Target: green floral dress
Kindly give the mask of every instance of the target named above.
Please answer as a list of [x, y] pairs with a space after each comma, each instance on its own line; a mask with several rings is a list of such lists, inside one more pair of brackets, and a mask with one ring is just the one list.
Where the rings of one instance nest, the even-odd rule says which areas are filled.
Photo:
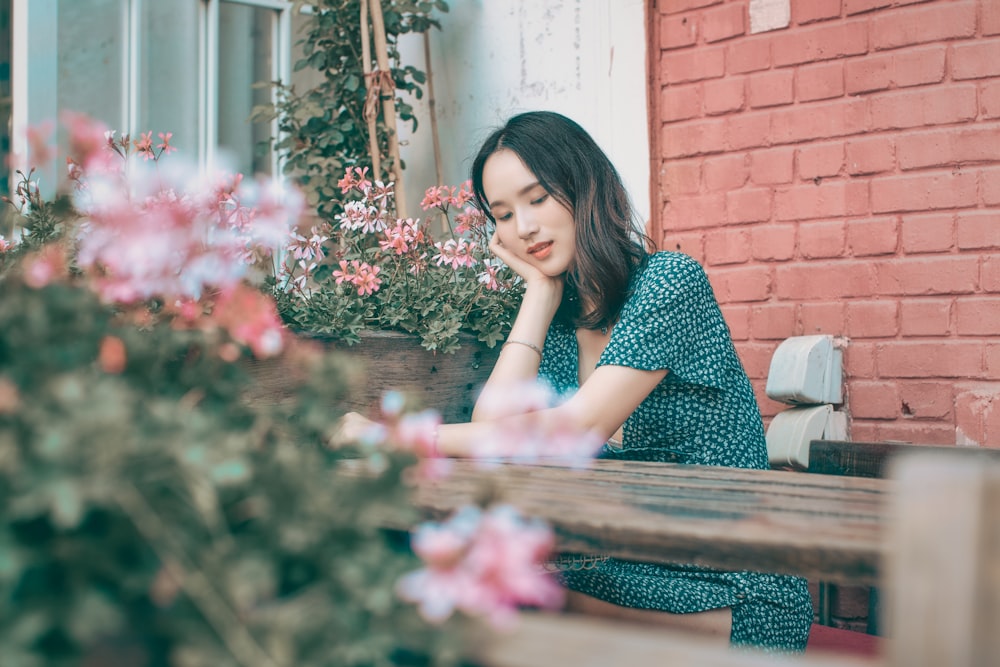
[[[615, 365], [647, 370], [668, 369], [668, 374], [625, 422], [621, 448], [606, 446], [602, 457], [761, 469], [768, 468], [764, 430], [753, 390], [734, 349], [728, 330], [705, 273], [694, 259], [679, 253], [660, 252], [650, 256], [646, 265], [633, 279], [629, 296], [598, 365]], [[552, 563], [569, 588], [621, 606], [687, 613], [726, 607], [732, 608], [731, 644], [795, 651], [805, 648], [813, 615], [812, 601], [804, 578], [746, 571], [727, 572], [691, 565], [665, 566], [607, 558], [567, 557]], [[540, 374], [560, 394], [567, 395], [578, 389], [578, 349], [574, 328], [554, 323], [548, 332]]]

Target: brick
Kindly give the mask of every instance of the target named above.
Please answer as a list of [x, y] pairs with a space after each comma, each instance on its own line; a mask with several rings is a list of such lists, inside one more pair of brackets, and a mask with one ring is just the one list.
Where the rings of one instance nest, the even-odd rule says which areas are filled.
[[957, 44], [952, 47], [951, 62], [951, 73], [954, 80], [974, 79], [1000, 76], [1000, 38], [994, 38], [989, 40], [981, 39], [973, 43], [963, 44]]
[[893, 83], [900, 88], [938, 83], [944, 81], [946, 70], [946, 58], [947, 48], [942, 45], [934, 45], [929, 47], [908, 49], [893, 55]]
[[757, 184], [786, 184], [791, 182], [793, 178], [794, 148], [777, 148], [753, 151], [750, 155], [750, 180]]
[[904, 217], [901, 224], [902, 249], [904, 253], [911, 254], [945, 252], [953, 248], [955, 223], [953, 213], [943, 214], [915, 215]]
[[866, 419], [894, 419], [900, 416], [900, 401], [896, 383], [888, 381], [853, 381], [849, 386], [848, 404], [851, 415], [855, 418]]
[[725, 217], [725, 198], [719, 194], [702, 194], [702, 195], [673, 198], [665, 205], [664, 218], [666, 229], [687, 230], [714, 226]]
[[789, 104], [794, 101], [794, 70], [773, 70], [761, 73], [749, 75], [748, 82], [748, 103], [753, 108], [761, 108]]
[[729, 329], [732, 340], [737, 341], [744, 341], [749, 339], [750, 335], [750, 321], [749, 316], [750, 310], [749, 306], [743, 305], [728, 305], [721, 307], [721, 311]]
[[681, 252], [690, 256], [697, 260], [700, 264], [705, 265], [704, 240], [704, 232], [681, 233], [675, 232], [665, 233], [660, 248], [666, 250]]
[[664, 52], [660, 58], [661, 75], [668, 84], [688, 82], [721, 77], [725, 72], [725, 52], [723, 47], [713, 47]]
[[867, 422], [859, 418], [852, 417], [850, 428], [850, 439], [859, 442], [878, 442], [880, 439], [878, 425], [882, 422]]
[[756, 222], [762, 222], [770, 220], [772, 215], [772, 191], [767, 188], [744, 188], [726, 193], [726, 222], [738, 224]]
[[[986, 372], [987, 377], [992, 378], [1000, 377], [1000, 343], [994, 344], [987, 344], [986, 353]], [[991, 441], [994, 446], [1000, 441], [1000, 437]]]
[[870, 262], [860, 261], [815, 261], [807, 263], [794, 263], [775, 266], [774, 276], [774, 293], [780, 299], [809, 300], [827, 300], [854, 297], [869, 297], [875, 293], [875, 272]]
[[720, 269], [713, 270], [709, 275], [712, 284], [720, 303], [765, 301], [771, 296], [771, 287], [772, 279], [770, 269], [765, 266], [751, 266], [747, 267]]
[[893, 55], [872, 55], [847, 61], [844, 68], [845, 84], [845, 90], [847, 94], [855, 94], [878, 91], [887, 89], [893, 84], [894, 74]]
[[951, 418], [953, 411], [953, 384], [948, 382], [903, 381], [899, 383], [899, 393], [902, 416], [920, 419], [938, 419]]
[[762, 37], [753, 39], [744, 39], [728, 44], [726, 48], [726, 71], [730, 74], [741, 74], [768, 69], [771, 64], [771, 42], [769, 37]]
[[863, 19], [839, 21], [796, 30], [783, 34], [782, 39], [772, 44], [772, 55], [775, 66], [781, 67], [841, 58], [863, 54], [868, 51], [868, 21]]
[[987, 257], [983, 257], [983, 261], [981, 275], [981, 286], [984, 291], [989, 292], [1000, 292], [1000, 254]]
[[956, 441], [961, 444], [974, 446], [989, 445], [997, 446], [1000, 440], [995, 437], [1000, 434], [1000, 383], [990, 382], [956, 388], [955, 399], [955, 415]]
[[894, 254], [897, 250], [899, 243], [899, 221], [893, 217], [883, 218], [848, 221], [846, 227], [847, 246], [850, 253], [857, 257], [861, 257]]
[[756, 399], [761, 411], [762, 417], [767, 418], [772, 417], [782, 411], [789, 408], [787, 405], [773, 400], [766, 396], [766, 383], [765, 379], [760, 380], [752, 383]]
[[845, 304], [836, 300], [835, 302], [825, 302], [803, 303], [799, 304], [799, 319], [802, 335], [827, 334], [838, 336], [843, 335], [846, 330]]
[[897, 341], [876, 344], [876, 361], [880, 375], [884, 377], [915, 378], [977, 378], [981, 376], [983, 368], [983, 346], [981, 342], [943, 341], [933, 342], [919, 342]]
[[905, 337], [928, 337], [947, 336], [952, 333], [951, 316], [953, 300], [949, 299], [911, 299], [903, 300], [900, 305], [900, 312], [901, 334]]
[[1000, 6], [993, 0], [981, 0], [979, 8], [980, 12], [979, 20], [982, 34], [987, 36], [1000, 34]]
[[811, 180], [822, 177], [832, 177], [840, 173], [844, 163], [845, 148], [842, 142], [834, 143], [820, 143], [806, 146], [796, 151], [796, 161], [798, 169], [798, 175], [801, 180]]
[[845, 91], [844, 72], [844, 64], [838, 61], [830, 63], [799, 67], [795, 75], [795, 96], [798, 101], [802, 102], [833, 98], [843, 96]]
[[850, 16], [857, 14], [866, 13], [873, 10], [888, 7], [894, 4], [894, 0], [844, 0], [844, 11], [845, 15]]
[[895, 301], [851, 301], [846, 304], [846, 319], [847, 327], [846, 334], [853, 339], [864, 338], [879, 338], [894, 337], [898, 335], [900, 326], [899, 321], [899, 304]]
[[657, 5], [661, 14], [672, 14], [715, 5], [720, 4], [725, 0], [660, 0]]
[[974, 84], [963, 84], [948, 86], [936, 86], [930, 89], [920, 89], [889, 93], [871, 98], [869, 108], [872, 130], [905, 129], [933, 125], [952, 124], [974, 120], [978, 111], [977, 90]]
[[771, 118], [769, 113], [744, 113], [726, 117], [726, 142], [729, 150], [740, 150], [770, 145], [771, 140]]
[[742, 3], [730, 3], [720, 7], [705, 11], [703, 15], [702, 32], [706, 42], [713, 43], [744, 34], [746, 29], [747, 6]]
[[803, 25], [814, 22], [840, 17], [841, 13], [841, 0], [811, 0], [807, 2], [792, 2], [792, 21], [799, 25]]
[[934, 3], [925, 7], [917, 7], [878, 14], [873, 17], [871, 23], [871, 45], [874, 50], [884, 50], [931, 42], [938, 42], [953, 39], [974, 36], [976, 27], [976, 11], [975, 0], [961, 0], [956, 2]]
[[690, 84], [686, 85], [663, 86], [660, 96], [660, 112], [661, 120], [665, 122], [672, 122], [699, 117], [702, 113], [703, 89], [701, 84]]
[[742, 229], [730, 229], [723, 228], [710, 231], [705, 235], [705, 257], [707, 265], [744, 264], [750, 259], [750, 232]]
[[781, 109], [771, 111], [771, 139], [774, 144], [796, 143], [804, 141], [812, 141], [862, 133], [866, 131], [868, 126], [867, 100], [856, 98], [849, 98]]
[[945, 256], [909, 258], [898, 260], [882, 260], [875, 263], [873, 268], [877, 279], [877, 293], [883, 295], [932, 295], [972, 293], [976, 291], [979, 273], [978, 258], [971, 255], [966, 256]]
[[[796, 244], [796, 225], [785, 225], [769, 224], [755, 227], [751, 231], [751, 251], [753, 259], [760, 261], [781, 261], [791, 259], [794, 255]], [[998, 280], [1000, 280], [1000, 271], [998, 271]], [[1000, 261], [997, 261], [998, 267], [1000, 267]]]
[[979, 211], [959, 213], [956, 222], [956, 241], [958, 248], [963, 250], [974, 249], [1000, 248], [1000, 209], [990, 211]]
[[876, 137], [851, 139], [846, 142], [845, 149], [846, 154], [845, 159], [847, 173], [853, 176], [881, 173], [894, 170], [895, 164], [895, 143], [892, 138], [883, 136], [874, 136]]
[[[772, 356], [778, 343], [769, 343], [751, 342], [741, 344], [738, 348], [738, 354], [748, 376], [752, 379], [766, 380]], [[764, 389], [764, 384], [762, 381], [760, 387], [762, 394]], [[788, 408], [782, 404], [782, 408]]]
[[927, 445], [955, 445], [955, 433], [953, 424], [930, 421], [901, 420], [881, 425], [879, 429], [879, 441], [907, 443]]
[[742, 109], [745, 103], [745, 84], [744, 79], [730, 76], [718, 80], [706, 82], [704, 86], [704, 104], [707, 115], [715, 115], [732, 112]]
[[985, 81], [981, 83], [979, 88], [980, 114], [983, 119], [993, 119], [1000, 118], [1000, 80]]
[[974, 206], [978, 198], [978, 175], [970, 171], [960, 171], [956, 173], [950, 171], [922, 173], [913, 175], [893, 176], [872, 179], [870, 186], [871, 207], [874, 213], [884, 213], [900, 211], [921, 211]]
[[722, 190], [726, 191], [741, 188], [748, 181], [749, 171], [745, 154], [726, 154], [721, 156], [705, 158], [703, 170], [705, 188], [710, 191]]
[[831, 222], [813, 222], [806, 224], [801, 224], [799, 228], [799, 249], [801, 256], [805, 259], [813, 259], [842, 257], [845, 253], [846, 236], [845, 225], [843, 221], [835, 221]]
[[702, 162], [699, 158], [689, 160], [675, 160], [665, 161], [661, 169], [660, 182], [664, 190], [664, 194], [668, 197], [679, 195], [695, 194], [701, 191], [701, 170]]
[[983, 126], [914, 133], [910, 133], [899, 137], [896, 141], [897, 160], [900, 168], [906, 170], [982, 162], [995, 163], [1000, 162], [1000, 123], [992, 126]]
[[751, 329], [754, 339], [761, 340], [783, 340], [794, 335], [796, 331], [796, 305], [791, 303], [780, 303], [755, 306], [751, 308]]
[[956, 301], [955, 310], [956, 333], [960, 336], [1000, 336], [1000, 301], [994, 297], [978, 298], [961, 298]]
[[720, 152], [724, 149], [726, 142], [726, 126], [721, 118], [670, 124], [664, 125], [661, 131], [661, 147], [664, 157], [668, 158], [689, 157]]
[[876, 374], [875, 349], [875, 343], [852, 341], [844, 351], [843, 363], [846, 377], [850, 379], [849, 386], [853, 386], [853, 380], [860, 378], [874, 378]]
[[684, 15], [660, 18], [660, 48], [666, 50], [695, 45], [698, 36], [697, 22], [693, 17]]
[[812, 183], [778, 189], [775, 193], [775, 218], [782, 221], [840, 217], [863, 214], [867, 206], [867, 191], [866, 184], [862, 182], [851, 182], [840, 180], [830, 180], [816, 184]]
[[995, 206], [1000, 205], [1000, 167], [980, 170], [979, 176], [981, 191], [981, 203], [987, 206]]

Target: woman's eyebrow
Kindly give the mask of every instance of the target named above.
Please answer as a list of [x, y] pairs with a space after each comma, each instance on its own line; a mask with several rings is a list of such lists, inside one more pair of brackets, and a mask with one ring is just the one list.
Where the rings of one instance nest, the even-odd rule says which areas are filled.
[[[522, 196], [541, 184], [537, 181], [534, 181], [519, 190], [516, 194], [518, 197]], [[498, 206], [502, 206], [506, 204], [503, 200], [495, 200], [489, 203], [490, 210]]]

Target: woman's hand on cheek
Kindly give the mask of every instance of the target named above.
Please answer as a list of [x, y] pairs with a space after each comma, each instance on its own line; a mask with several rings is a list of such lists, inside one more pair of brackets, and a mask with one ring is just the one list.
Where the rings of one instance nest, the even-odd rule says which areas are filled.
[[548, 280], [549, 278], [543, 274], [539, 269], [517, 255], [502, 244], [499, 234], [495, 232], [490, 239], [489, 248], [492, 253], [506, 264], [527, 283]]

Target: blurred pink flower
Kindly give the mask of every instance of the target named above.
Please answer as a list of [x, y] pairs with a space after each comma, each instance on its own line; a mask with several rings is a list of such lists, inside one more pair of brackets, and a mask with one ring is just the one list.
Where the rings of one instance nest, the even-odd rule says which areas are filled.
[[250, 347], [256, 357], [263, 358], [274, 356], [281, 352], [284, 346], [285, 329], [278, 314], [273, 300], [249, 285], [241, 284], [230, 290], [223, 292], [216, 301], [212, 316], [213, 320], [225, 328], [235, 341]]
[[55, 155], [55, 151], [50, 142], [54, 128], [54, 123], [49, 120], [27, 128], [26, 133], [29, 149], [28, 160], [28, 164], [37, 166], [46, 164], [52, 160]]
[[64, 111], [61, 115], [62, 122], [68, 133], [69, 141], [69, 152], [73, 157], [73, 161], [85, 171], [97, 172], [118, 171], [119, 165], [114, 161], [118, 158], [108, 147], [108, 141], [105, 135], [108, 129], [104, 124], [85, 114], [72, 111]]
[[134, 140], [134, 146], [137, 152], [142, 155], [145, 161], [157, 158], [152, 145], [152, 130], [144, 133], [140, 133], [140, 140]]
[[486, 225], [486, 218], [484, 214], [477, 209], [471, 206], [465, 208], [463, 212], [455, 216], [457, 234], [463, 234], [480, 229]]
[[172, 137], [172, 132], [159, 132], [158, 135], [162, 142], [156, 146], [162, 152], [160, 153], [169, 155], [171, 152], [175, 152], [177, 148], [171, 145], [170, 141]]
[[377, 266], [372, 267], [369, 263], [352, 260], [349, 264], [346, 259], [339, 262], [340, 270], [334, 270], [331, 275], [335, 278], [338, 285], [347, 282], [357, 287], [359, 296], [366, 296], [378, 291], [382, 281], [377, 276], [381, 269]]
[[564, 592], [554, 578], [542, 569], [541, 564], [552, 550], [554, 538], [550, 528], [540, 520], [524, 519], [512, 506], [498, 505], [485, 512], [472, 506], [463, 507], [443, 524], [426, 523], [416, 529], [412, 537], [412, 548], [427, 566], [405, 576], [398, 582], [397, 591], [403, 599], [418, 604], [420, 613], [430, 622], [443, 622], [456, 610], [474, 616], [486, 617], [496, 628], [507, 628], [515, 621], [518, 607], [524, 605], [555, 609], [562, 605]]

